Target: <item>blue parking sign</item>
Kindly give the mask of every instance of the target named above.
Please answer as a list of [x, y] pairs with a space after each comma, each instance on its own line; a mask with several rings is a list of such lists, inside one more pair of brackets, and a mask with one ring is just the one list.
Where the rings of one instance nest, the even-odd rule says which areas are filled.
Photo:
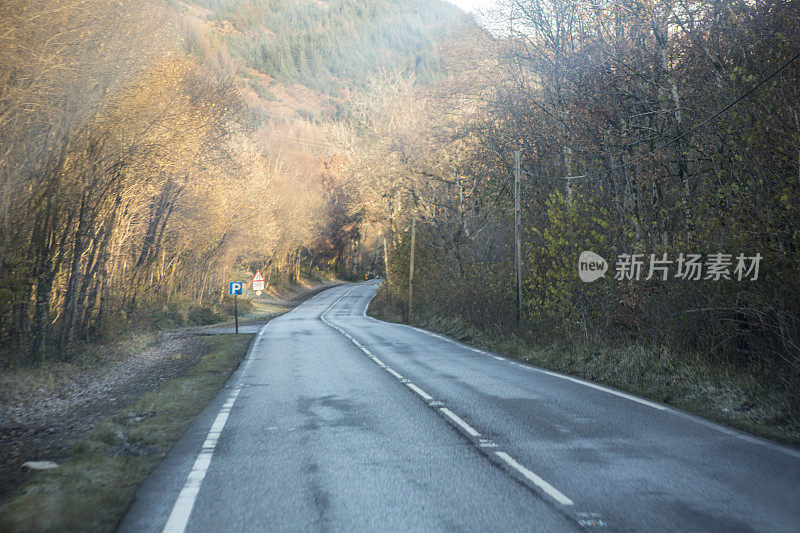
[[230, 282], [229, 285], [229, 294], [232, 295], [242, 295], [243, 293], [243, 283], [241, 282]]

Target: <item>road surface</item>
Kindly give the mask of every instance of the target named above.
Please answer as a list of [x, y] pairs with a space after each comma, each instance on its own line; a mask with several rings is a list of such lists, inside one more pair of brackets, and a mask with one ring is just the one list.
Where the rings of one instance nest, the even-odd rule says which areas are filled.
[[210, 403], [163, 462], [140, 487], [120, 527], [121, 531], [572, 531], [602, 529], [609, 531], [800, 531], [800, 453], [638, 397], [518, 363], [415, 328], [381, 322], [365, 316], [365, 310], [376, 289], [375, 281], [329, 289], [266, 325], [257, 336], [247, 358], [215, 400]]

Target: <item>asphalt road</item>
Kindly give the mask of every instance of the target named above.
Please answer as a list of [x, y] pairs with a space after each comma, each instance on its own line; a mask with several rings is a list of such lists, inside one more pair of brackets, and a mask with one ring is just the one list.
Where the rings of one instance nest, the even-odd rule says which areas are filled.
[[593, 529], [612, 531], [800, 531], [800, 453], [637, 397], [517, 363], [422, 330], [375, 320], [363, 314], [377, 286], [374, 282], [331, 288], [263, 327], [246, 360], [153, 474], [142, 484], [120, 527], [121, 531], [570, 531]]

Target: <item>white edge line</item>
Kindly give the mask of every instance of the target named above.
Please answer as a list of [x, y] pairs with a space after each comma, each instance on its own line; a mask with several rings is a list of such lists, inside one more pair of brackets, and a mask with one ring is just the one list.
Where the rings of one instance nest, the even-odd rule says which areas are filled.
[[496, 452], [497, 456], [513, 468], [555, 500], [562, 505], [570, 506], [575, 503], [543, 479], [514, 460], [510, 455], [505, 452]]
[[[176, 500], [169, 517], [162, 531], [166, 533], [183, 533], [187, 526], [193, 507], [210, 464], [222, 431], [226, 423], [231, 410], [241, 390], [241, 383], [233, 390], [217, 415], [198, 454], [185, 483]], [[246, 373], [251, 363], [253, 354], [262, 338], [269, 321], [261, 329], [249, 353], [242, 370], [242, 374]], [[326, 324], [331, 325], [324, 316], [335, 304], [355, 288], [353, 287], [329, 306], [320, 316]], [[335, 328], [343, 333], [343, 329]]]
[[[720, 432], [750, 443], [760, 445], [791, 456], [800, 458], [800, 451], [740, 431], [683, 411], [678, 410], [619, 391], [570, 376], [561, 374], [519, 362], [520, 367], [536, 372], [567, 380], [614, 395], [666, 412], [682, 417]], [[379, 323], [406, 327], [451, 343], [466, 349], [489, 356], [494, 356], [489, 352], [469, 346], [444, 336], [439, 335], [417, 327], [404, 324], [388, 323], [367, 315], [365, 315], [371, 299], [364, 308], [364, 317]]]
[[619, 391], [577, 378], [541, 369], [535, 369], [548, 375], [573, 382], [579, 384], [614, 395], [663, 411], [671, 410], [668, 407]]
[[[555, 377], [567, 380], [614, 395], [663, 411], [667, 411], [677, 413], [669, 408], [660, 404], [636, 397], [636, 396], [612, 389], [573, 377], [564, 375], [528, 365], [520, 365], [522, 366]], [[413, 326], [400, 324], [422, 333], [456, 345], [463, 348], [492, 357], [496, 359], [505, 361], [506, 359], [488, 352], [465, 345], [453, 339]]]
[[447, 416], [457, 424], [469, 434], [474, 437], [479, 437], [480, 433], [457, 415], [447, 408], [443, 407], [439, 411]]
[[[225, 402], [218, 412], [183, 486], [176, 500], [166, 523], [162, 531], [166, 533], [183, 533], [186, 528], [198, 494], [212, 459], [220, 436], [225, 426], [230, 413], [241, 390], [242, 383], [240, 380], [240, 385], [233, 389]], [[248, 354], [240, 377], [243, 378], [249, 368], [254, 354], [270, 321], [268, 321], [261, 329]]]
[[[518, 363], [520, 367], [570, 381], [614, 395], [663, 411], [686, 418], [697, 423], [747, 442], [769, 448], [800, 459], [800, 451], [736, 430], [698, 416], [678, 410], [619, 391], [583, 380], [522, 363]], [[405, 324], [389, 323], [377, 319], [366, 314], [371, 298], [363, 309], [363, 316], [373, 321], [385, 324], [407, 327], [427, 335], [433, 336], [474, 352], [489, 356], [494, 356], [490, 352], [466, 345], [455, 340], [417, 327]]]

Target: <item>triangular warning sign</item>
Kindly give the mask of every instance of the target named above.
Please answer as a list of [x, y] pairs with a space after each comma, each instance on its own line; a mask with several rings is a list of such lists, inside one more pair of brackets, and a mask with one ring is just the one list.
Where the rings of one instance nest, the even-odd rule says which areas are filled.
[[265, 278], [263, 276], [260, 272], [261, 271], [257, 271], [252, 281], [255, 282], [260, 281], [264, 281]]

